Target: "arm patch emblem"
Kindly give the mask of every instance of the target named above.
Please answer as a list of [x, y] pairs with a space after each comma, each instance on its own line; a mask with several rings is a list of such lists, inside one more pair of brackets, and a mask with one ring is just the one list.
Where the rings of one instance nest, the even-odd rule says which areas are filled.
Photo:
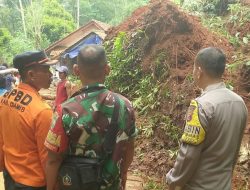
[[199, 117], [199, 112], [198, 105], [197, 101], [193, 100], [192, 100], [189, 108], [187, 114], [186, 119], [186, 123], [185, 127], [184, 132], [181, 139], [183, 143], [184, 142], [188, 144], [197, 145], [198, 145], [204, 141], [206, 132], [205, 131], [201, 124]]
[[49, 130], [46, 140], [49, 144], [54, 145], [52, 146], [60, 147], [61, 141], [61, 136], [56, 134]]

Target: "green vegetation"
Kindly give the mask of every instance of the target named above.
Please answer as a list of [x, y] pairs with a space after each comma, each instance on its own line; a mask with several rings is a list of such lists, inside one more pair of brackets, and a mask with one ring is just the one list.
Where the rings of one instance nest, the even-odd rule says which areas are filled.
[[[162, 82], [169, 77], [169, 69], [168, 64], [163, 64], [168, 57], [169, 56], [164, 49], [158, 52], [154, 58], [154, 64], [146, 65], [142, 65], [142, 61], [144, 53], [143, 51], [147, 45], [148, 41], [148, 38], [144, 31], [137, 31], [130, 36], [123, 32], [119, 33], [117, 37], [105, 44], [112, 71], [107, 81], [107, 86], [116, 91], [119, 92], [133, 100], [133, 104], [142, 118], [147, 118], [146, 122], [140, 122], [139, 127], [142, 135], [147, 138], [153, 137], [157, 128], [164, 132], [166, 136], [178, 145], [182, 129], [174, 124], [171, 117], [162, 115], [162, 101], [173, 101], [177, 105], [182, 105], [186, 104], [186, 94], [180, 91], [179, 93], [175, 94], [165, 85]], [[217, 16], [215, 12], [208, 13], [204, 10], [205, 0], [202, 5], [200, 1], [191, 1], [197, 4], [198, 8], [196, 9], [201, 16], [204, 25], [219, 35], [223, 35], [234, 45], [236, 49], [249, 43], [249, 35], [243, 36], [238, 33], [235, 35], [229, 31], [229, 25], [234, 23], [236, 16], [239, 21], [235, 26], [244, 25], [248, 18], [249, 10], [238, 3], [234, 4], [227, 4], [228, 15], [222, 16]], [[235, 63], [228, 65], [227, 70], [232, 73], [240, 65], [244, 62], [245, 57], [240, 51], [236, 51], [232, 58]], [[233, 89], [234, 87], [233, 80], [229, 78], [226, 82], [228, 88]], [[174, 147], [169, 153], [169, 155], [176, 156], [177, 153]], [[192, 75], [188, 75], [185, 80], [191, 83], [193, 79]], [[179, 4], [183, 4], [184, 8], [187, 4], [187, 1], [175, 1]], [[206, 1], [206, 3], [215, 3], [215, 1]], [[146, 70], [143, 69], [144, 66], [150, 68]], [[144, 39], [143, 42], [139, 39]]]
[[143, 38], [147, 39], [146, 34], [142, 31], [137, 31], [132, 38], [128, 39], [127, 33], [122, 32], [111, 42], [106, 43], [109, 61], [112, 68], [112, 72], [107, 81], [107, 85], [111, 88], [133, 99], [134, 105], [139, 111], [139, 114], [147, 114], [151, 110], [155, 110], [159, 109], [161, 96], [160, 95], [162, 85], [160, 79], [162, 80], [168, 73], [169, 68], [162, 63], [165, 59], [167, 55], [161, 51], [155, 59], [155, 63], [151, 70], [152, 72], [148, 73], [144, 72], [141, 63], [143, 53], [142, 50], [142, 46], [140, 39]]
[[[169, 76], [169, 71], [168, 64], [164, 64], [169, 55], [166, 50], [159, 51], [153, 59], [154, 64], [142, 65], [147, 63], [142, 62], [144, 54], [143, 49], [147, 46], [148, 38], [144, 31], [137, 31], [130, 36], [122, 31], [116, 38], [111, 41], [106, 42], [106, 48], [112, 71], [110, 76], [107, 81], [107, 85], [112, 89], [123, 94], [132, 100], [140, 119], [137, 126], [140, 130], [140, 135], [143, 139], [147, 139], [149, 143], [154, 142], [156, 138], [160, 137], [159, 132], [171, 143], [171, 147], [166, 148], [166, 152], [170, 159], [174, 159], [177, 155], [178, 151], [178, 144], [182, 132], [182, 128], [176, 124], [169, 112], [165, 114], [162, 108], [162, 102], [174, 102], [174, 106], [182, 105], [186, 105], [187, 94], [181, 90], [176, 93], [163, 84]], [[229, 74], [235, 72], [242, 63], [249, 64], [249, 62], [245, 61], [246, 57], [241, 51], [241, 47], [249, 44], [249, 35], [241, 33], [241, 31], [232, 31], [232, 29], [242, 26], [249, 20], [249, 9], [244, 7], [240, 3], [232, 4], [227, 4], [223, 11], [218, 8], [219, 1], [189, 1], [192, 5], [187, 1], [175, 0], [186, 9], [188, 5], [192, 8], [191, 12], [195, 11], [201, 18], [204, 25], [217, 34], [226, 37], [236, 50], [232, 58], [233, 63], [227, 66]], [[149, 178], [144, 187], [145, 190], [161, 190], [166, 189], [162, 184], [154, 179]], [[137, 153], [137, 159], [142, 162], [147, 155], [147, 151], [139, 149]], [[227, 78], [226, 84], [228, 89], [233, 89], [235, 79]], [[185, 79], [188, 83], [194, 82], [192, 75], [187, 75]], [[142, 44], [140, 38], [144, 39]], [[219, 16], [223, 13], [223, 16]]]
[[[11, 38], [8, 42], [2, 45], [0, 43], [0, 49], [8, 49], [8, 53], [2, 53], [0, 57], [1, 61], [10, 63], [14, 55], [21, 52], [31, 50], [38, 49], [42, 49], [48, 47], [50, 43], [55, 41], [59, 39], [69, 33], [73, 31], [75, 27], [72, 16], [55, 0], [31, 1], [16, 1], [4, 1], [1, 10], [1, 19], [0, 23], [2, 28], [9, 31]], [[0, 35], [4, 38], [7, 33], [1, 33]]]
[[165, 188], [160, 184], [156, 182], [152, 179], [149, 179], [146, 184], [144, 188], [144, 190], [164, 190]]
[[[96, 19], [112, 25], [118, 24], [128, 16], [135, 9], [139, 6], [146, 4], [149, 0], [114, 0], [106, 1], [100, 0], [2, 0], [0, 3], [0, 28], [6, 32], [0, 32], [0, 38], [8, 38], [5, 44], [0, 44], [1, 53], [0, 58], [0, 63], [5, 62], [11, 63], [12, 59], [15, 54], [30, 50], [39, 49], [43, 49], [76, 29], [78, 25], [81, 26], [87, 23], [92, 19]], [[79, 1], [79, 6], [77, 6], [77, 1]], [[79, 15], [77, 13], [79, 9]]]
[[[184, 0], [181, 6], [186, 10], [190, 12], [195, 13], [200, 16], [204, 25], [219, 35], [225, 36], [233, 46], [237, 48], [242, 45], [248, 45], [250, 38], [250, 33], [243, 36], [240, 31], [233, 32], [229, 32], [234, 28], [239, 29], [237, 28], [241, 27], [250, 20], [250, 8], [242, 5], [242, 4], [235, 0], [230, 1], [224, 0], [207, 0], [203, 1], [197, 0]], [[180, 0], [174, 0], [175, 3], [180, 4]], [[220, 12], [224, 12], [222, 16], [220, 16]]]
[[[234, 55], [232, 55], [231, 64], [227, 66], [228, 72], [232, 74], [234, 72], [244, 64], [249, 61], [249, 57], [241, 50], [249, 48], [250, 42], [250, 33], [246, 24], [249, 24], [250, 16], [250, 8], [241, 4], [239, 0], [207, 0], [203, 1], [197, 0], [172, 0], [186, 10], [197, 15], [201, 18], [203, 25], [218, 35], [220, 35], [228, 39], [228, 40], [232, 45], [234, 47], [235, 51]], [[228, 89], [233, 89], [234, 85], [231, 78], [226, 81]]]
[[[80, 5], [79, 9], [80, 13], [79, 17], [80, 25], [82, 25], [89, 21], [89, 20], [94, 19], [108, 23], [112, 25], [116, 25], [118, 24], [128, 16], [134, 10], [138, 7], [144, 5], [149, 2], [146, 0], [111, 0], [107, 1], [101, 0], [80, 0], [79, 5]], [[77, 21], [77, 0], [60, 0], [60, 2], [64, 5], [65, 9], [73, 15], [76, 23]]]
[[[169, 113], [164, 114], [162, 102], [169, 102], [169, 106], [184, 105], [187, 96], [184, 90], [179, 90], [176, 94], [164, 83], [170, 74], [170, 68], [165, 62], [168, 58], [169, 54], [163, 49], [158, 52], [149, 65], [143, 65], [142, 61], [145, 54], [144, 50], [150, 42], [144, 30], [138, 30], [130, 36], [122, 31], [113, 39], [105, 43], [108, 59], [112, 69], [111, 75], [107, 78], [106, 85], [111, 89], [124, 95], [133, 101], [133, 104], [142, 121], [137, 125], [143, 138], [153, 138], [157, 129], [172, 142], [171, 149], [167, 151], [170, 157], [173, 158], [177, 155], [177, 150], [182, 128], [176, 125]], [[13, 55], [24, 51], [42, 48], [46, 48], [49, 44], [54, 42], [76, 29], [78, 24], [82, 25], [93, 19], [99, 20], [113, 25], [117, 25], [127, 17], [134, 10], [138, 7], [146, 4], [148, 0], [79, 0], [79, 7], [77, 5], [77, 0], [25, 0], [21, 1], [15, 0], [2, 0], [3, 4], [0, 8], [0, 63], [7, 62], [11, 62]], [[250, 62], [241, 50], [241, 47], [250, 46], [250, 34], [240, 30], [250, 19], [250, 9], [238, 3], [229, 4], [227, 0], [172, 0], [184, 9], [199, 16], [206, 27], [217, 34], [226, 37], [235, 49], [235, 53], [232, 57], [233, 63], [227, 66], [227, 70], [231, 75], [242, 64], [250, 65]], [[164, 188], [152, 179], [149, 179], [144, 190], [163, 190]], [[226, 82], [228, 88], [234, 89], [233, 79], [229, 78]], [[187, 75], [185, 80], [189, 83], [193, 82], [193, 75]], [[76, 77], [70, 76], [70, 81], [80, 84]], [[137, 157], [142, 160], [145, 152], [141, 152]], [[79, 8], [79, 15], [76, 13]], [[146, 71], [143, 67], [147, 67]]]
[[[144, 31], [138, 31], [130, 37], [123, 32], [119, 33], [117, 37], [111, 41], [107, 41], [105, 44], [109, 61], [112, 69], [112, 71], [106, 82], [107, 86], [115, 91], [119, 92], [132, 100], [134, 106], [137, 110], [139, 115], [149, 119], [145, 123], [141, 122], [138, 127], [143, 135], [148, 138], [154, 135], [154, 131], [159, 128], [163, 131], [168, 138], [177, 143], [179, 140], [181, 132], [181, 128], [174, 125], [170, 117], [166, 116], [163, 116], [161, 112], [157, 113], [161, 108], [161, 100], [164, 99], [166, 100], [170, 98], [170, 90], [161, 82], [169, 76], [169, 66], [163, 62], [167, 59], [167, 55], [164, 50], [160, 51], [155, 58], [154, 63], [149, 72], [143, 71], [143, 66], [141, 62], [143, 54], [142, 49], [146, 44], [141, 44], [141, 39], [148, 39]], [[179, 95], [178, 98], [182, 101]]]
[[75, 25], [72, 15], [64, 9], [63, 5], [59, 4], [60, 3], [56, 0], [44, 0], [44, 7], [43, 26], [44, 24], [43, 30], [50, 42], [55, 42], [74, 30], [76, 26]]
[[196, 12], [197, 14], [216, 15], [223, 15], [227, 13], [228, 11], [228, 7], [233, 3], [237, 3], [237, 0], [173, 0], [175, 3], [192, 12]]

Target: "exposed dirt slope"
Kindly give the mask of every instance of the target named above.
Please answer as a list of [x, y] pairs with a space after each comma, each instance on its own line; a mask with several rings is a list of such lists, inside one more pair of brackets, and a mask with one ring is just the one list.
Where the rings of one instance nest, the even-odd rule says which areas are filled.
[[[195, 97], [198, 93], [192, 83], [192, 77], [193, 63], [195, 56], [200, 49], [205, 47], [212, 46], [222, 48], [227, 55], [230, 62], [231, 53], [233, 49], [229, 43], [222, 37], [217, 36], [201, 25], [199, 18], [195, 17], [184, 12], [167, 0], [151, 0], [150, 4], [136, 10], [128, 19], [118, 26], [111, 29], [108, 33], [106, 40], [112, 40], [120, 32], [126, 32], [132, 45], [141, 51], [136, 64], [140, 64], [145, 73], [153, 73], [163, 85], [159, 93], [162, 93], [160, 102], [161, 102], [160, 108], [156, 111], [159, 113], [153, 113], [151, 118], [158, 114], [167, 115], [174, 121], [174, 124], [182, 128], [184, 121], [184, 115], [191, 99]], [[137, 152], [140, 156], [134, 163], [134, 167], [142, 171], [151, 175], [159, 174], [159, 176], [165, 173], [171, 165], [172, 161], [167, 150], [177, 146], [177, 141], [171, 141], [162, 129], [160, 122], [155, 126], [153, 137], [149, 139], [139, 138], [137, 148]], [[164, 97], [163, 89], [169, 89], [171, 94], [169, 97]], [[148, 124], [150, 118], [141, 119], [139, 123]], [[138, 37], [139, 32], [144, 34]]]

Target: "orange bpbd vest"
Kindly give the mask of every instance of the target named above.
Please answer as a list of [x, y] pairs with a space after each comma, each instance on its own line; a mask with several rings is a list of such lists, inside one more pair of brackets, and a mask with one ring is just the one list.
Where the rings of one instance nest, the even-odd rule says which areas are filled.
[[9, 173], [15, 182], [32, 187], [41, 187], [46, 185], [45, 174], [44, 170], [47, 156], [47, 151], [44, 146], [44, 142], [51, 124], [52, 116], [52, 110], [42, 99], [36, 90], [27, 84], [21, 83], [18, 87], [0, 97], [0, 134], [0, 165], [4, 167]]

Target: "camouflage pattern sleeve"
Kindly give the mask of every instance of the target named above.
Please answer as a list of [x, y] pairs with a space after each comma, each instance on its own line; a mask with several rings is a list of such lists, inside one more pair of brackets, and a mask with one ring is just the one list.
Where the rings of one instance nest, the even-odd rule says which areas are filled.
[[53, 115], [53, 118], [50, 130], [49, 131], [47, 137], [45, 141], [45, 145], [50, 151], [58, 153], [61, 153], [66, 151], [68, 147], [68, 141], [69, 143], [68, 137], [65, 132], [64, 130], [62, 118], [63, 116], [62, 109], [61, 104]]
[[[113, 153], [113, 158], [116, 162], [120, 160], [121, 159], [122, 151], [127, 148], [125, 147], [124, 147], [126, 143], [129, 139], [134, 138], [136, 135], [135, 121], [135, 117], [134, 110], [130, 101], [124, 98], [122, 99], [120, 99], [120, 111], [118, 125], [119, 128], [118, 133], [116, 137], [116, 144], [115, 149]], [[119, 155], [117, 158], [116, 155]]]
[[[107, 182], [112, 183], [109, 179], [113, 179], [117, 178], [114, 176], [120, 175], [121, 169], [120, 167], [123, 160], [124, 151], [126, 151], [127, 142], [132, 138], [136, 136], [135, 119], [134, 110], [131, 103], [128, 100], [121, 96], [119, 99], [119, 103], [120, 107], [119, 111], [118, 130], [117, 136], [113, 138], [116, 138], [116, 144], [115, 144], [111, 159], [108, 159], [104, 167], [103, 176], [106, 180]], [[112, 190], [116, 188], [108, 188], [108, 190]], [[122, 188], [120, 185], [120, 189]]]
[[131, 102], [127, 100], [125, 102], [126, 107], [125, 108], [125, 121], [126, 125], [125, 130], [128, 135], [129, 138], [133, 138], [137, 136], [137, 131], [135, 123], [135, 114], [134, 109]]

